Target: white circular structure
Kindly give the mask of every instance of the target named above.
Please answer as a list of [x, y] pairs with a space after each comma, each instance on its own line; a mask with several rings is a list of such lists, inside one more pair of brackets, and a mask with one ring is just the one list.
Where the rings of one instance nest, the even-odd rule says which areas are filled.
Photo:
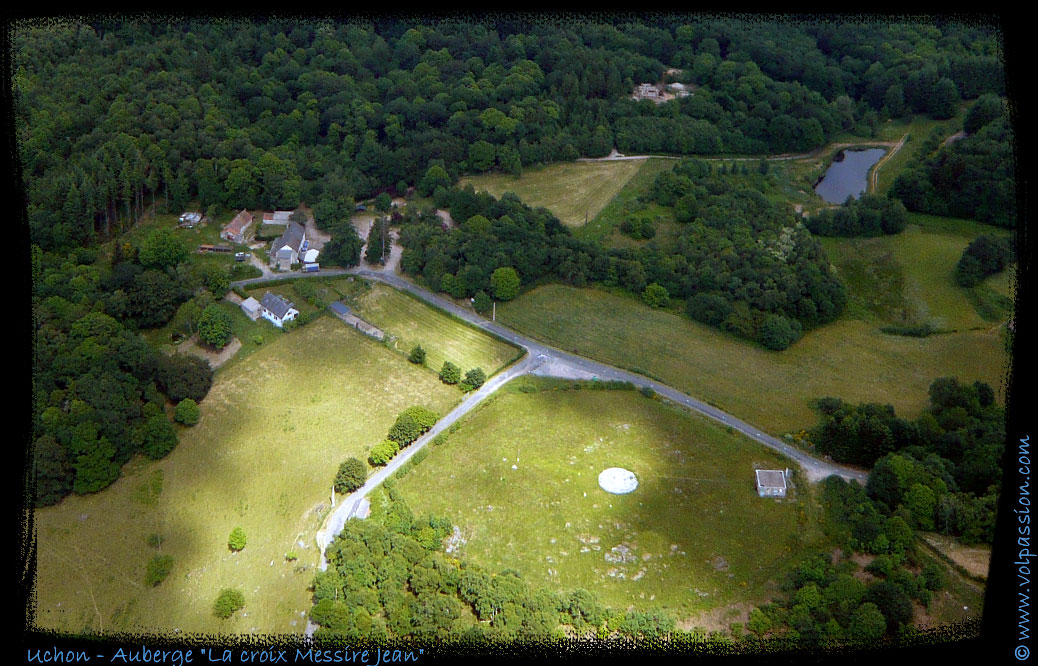
[[600, 473], [598, 480], [600, 487], [607, 492], [614, 494], [626, 494], [631, 492], [637, 488], [638, 482], [636, 477], [633, 472], [623, 468], [614, 467], [606, 469]]

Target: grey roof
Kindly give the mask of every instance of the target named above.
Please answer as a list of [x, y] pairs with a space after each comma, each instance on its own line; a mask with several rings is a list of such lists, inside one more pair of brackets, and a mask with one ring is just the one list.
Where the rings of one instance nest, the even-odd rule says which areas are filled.
[[757, 487], [786, 488], [784, 471], [779, 470], [756, 470]]
[[283, 318], [293, 306], [293, 303], [284, 299], [279, 295], [268, 291], [264, 295], [260, 302], [263, 308], [269, 311], [279, 319]]
[[280, 249], [287, 245], [297, 252], [298, 252], [305, 234], [305, 228], [300, 224], [296, 222], [289, 222], [285, 231], [279, 238], [274, 241], [271, 248], [271, 256], [275, 256]]
[[260, 304], [255, 298], [250, 296], [241, 303], [241, 306], [251, 311], [255, 311], [259, 308]]
[[346, 315], [350, 313], [349, 307], [344, 304], [340, 302], [334, 302], [329, 305], [329, 309], [334, 313], [340, 315]]

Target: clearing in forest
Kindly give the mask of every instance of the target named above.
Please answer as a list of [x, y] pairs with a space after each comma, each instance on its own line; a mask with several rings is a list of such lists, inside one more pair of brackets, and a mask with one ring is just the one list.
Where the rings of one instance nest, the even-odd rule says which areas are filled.
[[628, 161], [574, 162], [550, 165], [536, 170], [527, 170], [519, 178], [506, 174], [487, 174], [465, 177], [459, 184], [460, 188], [471, 182], [476, 191], [486, 191], [499, 199], [505, 192], [513, 192], [525, 203], [532, 207], [546, 207], [567, 226], [578, 227], [595, 217], [639, 169], [646, 160], [630, 160]]

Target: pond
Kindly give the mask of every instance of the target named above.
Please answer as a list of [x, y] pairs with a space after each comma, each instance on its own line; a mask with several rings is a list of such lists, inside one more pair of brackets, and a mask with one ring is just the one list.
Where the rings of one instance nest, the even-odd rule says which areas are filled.
[[869, 170], [885, 153], [885, 149], [878, 148], [861, 150], [851, 150], [841, 151], [824, 175], [816, 185], [815, 190], [826, 202], [837, 204], [841, 204], [845, 202], [848, 196], [858, 198], [865, 192], [867, 185], [867, 178]]

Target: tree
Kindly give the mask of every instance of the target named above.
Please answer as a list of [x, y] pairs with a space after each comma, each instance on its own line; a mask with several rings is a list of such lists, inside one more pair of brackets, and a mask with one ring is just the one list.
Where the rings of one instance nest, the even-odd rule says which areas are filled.
[[244, 607], [245, 603], [244, 595], [239, 589], [225, 588], [219, 594], [214, 604], [214, 613], [218, 618], [225, 619], [229, 618], [238, 610]]
[[177, 434], [163, 412], [152, 416], [146, 420], [141, 428], [141, 449], [149, 458], [158, 459], [163, 457], [177, 445]]
[[461, 372], [459, 367], [449, 361], [445, 361], [439, 373], [439, 377], [443, 383], [451, 385], [458, 384], [461, 379]]
[[666, 288], [656, 283], [653, 283], [646, 286], [642, 294], [642, 300], [651, 307], [655, 308], [666, 307], [669, 303], [669, 294]]
[[156, 586], [160, 584], [168, 575], [171, 571], [174, 559], [171, 555], [155, 555], [149, 562], [147, 566], [145, 579], [146, 585]]
[[935, 119], [941, 120], [950, 118], [954, 116], [957, 104], [960, 100], [960, 95], [954, 81], [946, 77], [943, 78], [935, 85], [928, 102], [928, 113]]
[[415, 345], [411, 350], [408, 357], [410, 362], [419, 365], [424, 365], [426, 361], [426, 350], [419, 345]]
[[337, 492], [344, 494], [351, 493], [361, 487], [367, 479], [367, 469], [362, 460], [355, 457], [350, 457], [341, 464], [337, 475], [335, 479], [335, 488]]
[[774, 314], [768, 314], [762, 323], [760, 331], [760, 341], [767, 348], [773, 350], [785, 350], [798, 336], [790, 320], [780, 315]]
[[375, 209], [383, 213], [388, 213], [392, 207], [392, 199], [388, 193], [382, 191], [375, 199]]
[[852, 615], [847, 627], [847, 635], [850, 640], [861, 642], [871, 642], [880, 639], [886, 630], [886, 621], [883, 614], [875, 603], [867, 602], [859, 606]]
[[476, 311], [481, 314], [484, 314], [490, 311], [492, 307], [492, 301], [489, 295], [485, 292], [481, 290], [474, 295], [473, 302], [473, 306]]
[[240, 526], [236, 526], [230, 534], [228, 544], [230, 550], [237, 552], [243, 550], [246, 545], [247, 540], [245, 532]]
[[469, 370], [465, 375], [463, 383], [463, 387], [467, 387], [474, 390], [479, 388], [486, 382], [486, 375], [482, 368], [477, 367]]
[[385, 440], [385, 441], [373, 447], [368, 458], [369, 463], [374, 466], [381, 466], [387, 464], [399, 450], [399, 444], [391, 440]]
[[519, 294], [520, 281], [519, 277], [514, 268], [508, 267], [499, 267], [491, 275], [490, 281], [495, 297], [499, 300], [506, 301], [514, 298]]
[[364, 241], [353, 226], [347, 222], [337, 226], [333, 233], [332, 240], [325, 245], [322, 256], [330, 259], [332, 263], [344, 267], [351, 267], [359, 264]]
[[190, 398], [186, 398], [177, 405], [175, 412], [174, 419], [178, 422], [188, 426], [193, 426], [199, 421], [201, 414], [198, 404]]
[[206, 344], [220, 350], [230, 342], [232, 335], [232, 324], [230, 315], [222, 308], [215, 303], [205, 308], [199, 316], [197, 326], [199, 338]]
[[139, 250], [138, 257], [139, 262], [146, 268], [165, 268], [177, 265], [188, 257], [188, 250], [175, 235], [172, 229], [164, 227], [151, 231], [143, 242]]

